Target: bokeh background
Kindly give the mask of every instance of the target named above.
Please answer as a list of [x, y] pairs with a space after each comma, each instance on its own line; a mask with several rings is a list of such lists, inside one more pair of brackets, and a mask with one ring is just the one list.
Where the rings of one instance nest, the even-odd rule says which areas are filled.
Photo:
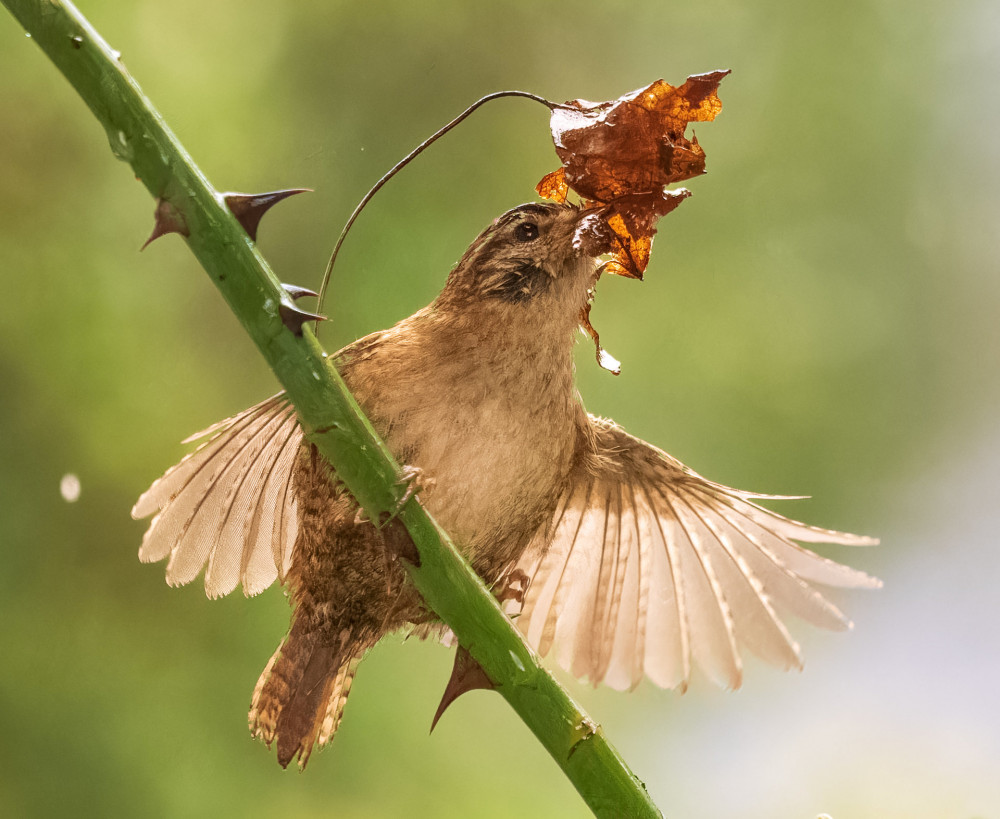
[[[307, 185], [317, 192], [284, 203], [263, 222], [259, 245], [283, 280], [316, 286], [339, 227], [368, 187], [408, 150], [484, 93], [521, 87], [555, 99], [615, 97], [648, 81], [727, 67], [721, 117], [697, 128], [711, 173], [688, 184], [696, 196], [663, 221], [646, 281], [603, 280], [592, 318], [608, 348], [625, 366], [619, 379], [597, 369], [589, 344], [579, 345], [579, 381], [586, 403], [719, 481], [761, 491], [815, 496], [779, 508], [817, 524], [881, 535], [882, 547], [831, 554], [885, 578], [885, 589], [840, 597], [857, 624], [852, 634], [817, 633], [797, 623], [807, 662], [802, 674], [781, 674], [750, 659], [745, 687], [731, 694], [698, 681], [684, 697], [645, 684], [631, 696], [569, 684], [671, 817], [1000, 817], [1000, 603], [996, 534], [1000, 520], [1000, 242], [1000, 94], [1000, 9], [995, 2], [663, 3], [308, 3], [82, 0], [83, 10], [115, 48], [217, 188], [253, 191]], [[445, 648], [389, 638], [363, 664], [338, 738], [302, 775], [283, 771], [245, 729], [249, 692], [288, 623], [282, 591], [208, 602], [199, 585], [168, 589], [161, 565], [140, 565], [135, 555], [146, 524], [129, 519], [132, 500], [183, 453], [181, 438], [274, 392], [277, 384], [179, 238], [171, 236], [137, 252], [151, 228], [152, 202], [73, 91], [7, 13], [0, 14], [0, 810], [6, 816], [586, 816], [582, 802], [500, 698], [479, 691], [457, 702], [431, 737], [427, 727], [452, 663]], [[500, 211], [531, 198], [535, 181], [556, 165], [543, 108], [508, 99], [486, 107], [393, 180], [358, 221], [341, 254], [322, 338], [329, 349], [392, 323], [430, 301], [471, 238]], [[79, 477], [79, 500], [64, 501], [59, 486], [67, 474]]]

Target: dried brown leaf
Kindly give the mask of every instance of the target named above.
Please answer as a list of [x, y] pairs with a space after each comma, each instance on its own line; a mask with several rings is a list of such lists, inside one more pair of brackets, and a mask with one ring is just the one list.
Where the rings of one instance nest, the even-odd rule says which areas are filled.
[[676, 190], [627, 195], [616, 199], [609, 203], [606, 221], [614, 232], [619, 247], [612, 251], [612, 259], [606, 264], [604, 272], [628, 277], [641, 279], [648, 264], [657, 220], [673, 210], [692, 194], [685, 187]]
[[565, 174], [565, 168], [561, 167], [556, 170], [544, 176], [536, 186], [536, 191], [541, 198], [551, 200], [561, 204], [566, 202], [569, 190]]
[[613, 257], [604, 271], [640, 279], [647, 266], [657, 219], [677, 207], [689, 194], [686, 190], [664, 191], [665, 186], [705, 173], [705, 153], [694, 136], [688, 139], [685, 134], [688, 122], [710, 121], [722, 110], [717, 88], [729, 70], [690, 76], [684, 84], [676, 88], [661, 80], [609, 102], [572, 101], [553, 109], [550, 125], [555, 147], [564, 167], [543, 177], [536, 189], [541, 197], [563, 202], [570, 188], [590, 204], [607, 205], [607, 221], [614, 231], [619, 246], [612, 249]]

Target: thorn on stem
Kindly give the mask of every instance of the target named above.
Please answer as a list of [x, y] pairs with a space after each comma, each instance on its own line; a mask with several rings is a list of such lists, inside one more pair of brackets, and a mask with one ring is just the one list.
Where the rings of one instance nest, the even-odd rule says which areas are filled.
[[170, 233], [177, 233], [183, 236], [188, 237], [190, 233], [183, 215], [168, 199], [158, 198], [154, 215], [154, 228], [150, 236], [142, 246], [140, 252], [156, 239]]
[[448, 707], [462, 694], [475, 689], [494, 690], [496, 685], [487, 675], [481, 666], [463, 646], [459, 646], [456, 652], [455, 661], [452, 673], [432, 722], [431, 731], [433, 731], [440, 718]]
[[247, 194], [231, 192], [222, 195], [224, 200], [231, 211], [253, 241], [256, 242], [259, 223], [264, 214], [275, 204], [293, 195], [304, 192], [311, 192], [312, 189], [298, 188], [255, 194]]
[[420, 567], [421, 563], [419, 553], [408, 532], [399, 519], [387, 512], [383, 512], [380, 516], [376, 529], [381, 533], [385, 552], [387, 559], [402, 559], [416, 567]]
[[302, 336], [302, 329], [304, 324], [311, 321], [319, 321], [326, 320], [326, 316], [301, 310], [293, 305], [285, 304], [284, 302], [279, 305], [279, 314], [285, 326], [297, 336]]
[[282, 287], [294, 301], [304, 297], [318, 297], [318, 293], [308, 288], [292, 284], [282, 283]]

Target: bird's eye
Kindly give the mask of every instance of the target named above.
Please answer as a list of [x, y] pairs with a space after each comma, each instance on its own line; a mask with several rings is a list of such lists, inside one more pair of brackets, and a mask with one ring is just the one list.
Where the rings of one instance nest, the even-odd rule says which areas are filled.
[[522, 242], [531, 242], [538, 238], [539, 232], [537, 225], [532, 222], [521, 222], [514, 228], [514, 236], [517, 241]]

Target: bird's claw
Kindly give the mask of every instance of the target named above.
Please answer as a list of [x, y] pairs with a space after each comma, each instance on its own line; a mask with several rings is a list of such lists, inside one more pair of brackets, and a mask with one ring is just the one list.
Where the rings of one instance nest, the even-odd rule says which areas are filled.
[[503, 578], [502, 584], [496, 594], [496, 598], [501, 604], [509, 600], [511, 600], [518, 604], [523, 605], [524, 599], [530, 580], [529, 576], [521, 569], [514, 569]]
[[432, 489], [435, 483], [434, 479], [425, 475], [421, 468], [410, 465], [405, 465], [400, 469], [399, 478], [393, 486], [403, 488], [403, 493], [396, 501], [390, 514], [390, 520], [396, 517], [409, 500], [424, 490]]
[[[423, 490], [432, 488], [435, 482], [432, 478], [426, 477], [419, 467], [406, 465], [400, 468], [398, 479], [393, 486], [403, 488], [403, 493], [394, 502], [391, 510], [381, 513], [376, 528], [382, 529], [397, 518], [402, 509], [410, 499]], [[354, 522], [356, 526], [373, 521], [361, 506], [356, 510]]]

